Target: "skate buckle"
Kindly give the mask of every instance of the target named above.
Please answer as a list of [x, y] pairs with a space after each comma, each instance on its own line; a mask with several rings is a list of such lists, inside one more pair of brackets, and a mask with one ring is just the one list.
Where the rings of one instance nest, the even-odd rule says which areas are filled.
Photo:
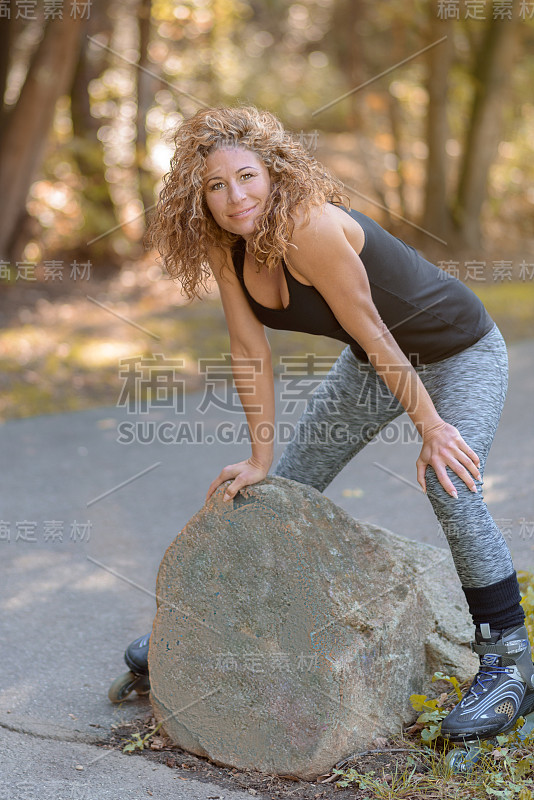
[[492, 653], [498, 655], [511, 655], [519, 653], [528, 648], [528, 639], [519, 639], [507, 642], [491, 643], [478, 643], [475, 641], [470, 641], [470, 646], [472, 651], [480, 655]]
[[525, 649], [528, 645], [528, 640], [526, 639], [513, 640], [515, 641], [505, 643], [505, 646], [508, 653], [513, 654], [521, 651]]

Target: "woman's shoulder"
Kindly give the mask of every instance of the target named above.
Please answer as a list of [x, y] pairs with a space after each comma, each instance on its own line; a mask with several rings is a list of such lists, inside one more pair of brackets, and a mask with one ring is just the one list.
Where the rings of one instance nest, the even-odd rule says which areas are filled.
[[235, 274], [235, 266], [233, 256], [238, 243], [234, 243], [233, 247], [225, 243], [221, 243], [217, 245], [208, 245], [206, 249], [207, 251], [207, 259], [209, 266], [215, 277], [219, 276], [226, 267], [231, 272]]
[[312, 240], [319, 241], [333, 237], [342, 232], [358, 254], [363, 247], [365, 240], [364, 229], [347, 211], [329, 202], [305, 208], [301, 203], [291, 213], [294, 224], [292, 243], [298, 246], [299, 242], [303, 243]]

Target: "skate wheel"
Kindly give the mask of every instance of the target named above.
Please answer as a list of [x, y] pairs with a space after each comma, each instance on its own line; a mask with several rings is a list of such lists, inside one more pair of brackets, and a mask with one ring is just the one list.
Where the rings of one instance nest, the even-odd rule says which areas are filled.
[[522, 726], [518, 729], [517, 734], [521, 742], [528, 738], [532, 733], [534, 729], [534, 713], [530, 712], [525, 717], [525, 721]]
[[112, 684], [108, 692], [109, 700], [114, 703], [122, 702], [125, 699], [134, 691], [141, 695], [146, 695], [150, 690], [150, 685], [148, 676], [140, 676], [130, 671], [128, 671], [116, 679]]
[[454, 773], [467, 773], [471, 771], [479, 756], [479, 752], [471, 750], [467, 750], [456, 748], [448, 753], [445, 758], [445, 765]]
[[150, 690], [150, 682], [148, 676], [139, 676], [138, 681], [134, 688], [137, 694], [143, 696], [149, 694]]

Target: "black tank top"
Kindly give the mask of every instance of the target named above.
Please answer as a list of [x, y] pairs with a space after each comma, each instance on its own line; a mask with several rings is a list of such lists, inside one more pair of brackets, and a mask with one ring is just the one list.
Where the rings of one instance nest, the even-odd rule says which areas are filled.
[[[459, 280], [449, 275], [422, 257], [414, 248], [387, 232], [373, 220], [361, 212], [341, 207], [362, 226], [366, 240], [360, 255], [369, 280], [372, 298], [381, 318], [392, 334], [400, 348], [413, 365], [435, 362], [460, 352], [476, 342], [493, 328], [494, 322], [477, 296]], [[361, 361], [369, 363], [367, 354], [354, 338], [341, 326], [327, 303], [315, 287], [305, 285], [293, 277], [283, 261], [283, 268], [289, 294], [289, 304], [285, 309], [275, 310], [259, 304], [247, 291], [243, 276], [245, 241], [241, 237], [234, 246], [233, 258], [236, 274], [255, 316], [266, 326], [275, 329], [292, 330], [330, 337], [349, 344], [354, 355]]]

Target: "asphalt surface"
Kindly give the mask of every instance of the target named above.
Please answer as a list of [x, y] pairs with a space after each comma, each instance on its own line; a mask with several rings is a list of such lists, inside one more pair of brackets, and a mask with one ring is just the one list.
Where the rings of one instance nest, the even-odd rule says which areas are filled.
[[[144, 414], [131, 414], [122, 406], [12, 421], [0, 426], [0, 443], [3, 462], [0, 503], [0, 638], [1, 654], [0, 709], [0, 797], [23, 800], [35, 797], [85, 800], [156, 797], [225, 798], [228, 790], [205, 782], [178, 779], [178, 771], [114, 751], [102, 751], [95, 743], [108, 737], [112, 725], [147, 713], [148, 700], [135, 696], [117, 707], [107, 700], [108, 684], [125, 669], [122, 657], [127, 642], [150, 629], [155, 607], [154, 589], [157, 570], [165, 549], [202, 504], [209, 484], [224, 465], [248, 457], [244, 414], [228, 407], [236, 398], [222, 396], [213, 402], [200, 393], [185, 396], [185, 408], [161, 407]], [[504, 411], [487, 464], [484, 486], [484, 498], [508, 540], [517, 569], [534, 570], [534, 402], [534, 340], [509, 346], [510, 384]], [[410, 420], [404, 415], [376, 442], [371, 444], [346, 467], [324, 493], [357, 519], [373, 522], [406, 537], [446, 547], [429, 503], [417, 486], [415, 463], [421, 445], [412, 437]], [[288, 413], [283, 387], [277, 386], [279, 433], [283, 435], [302, 410], [300, 402]]]

